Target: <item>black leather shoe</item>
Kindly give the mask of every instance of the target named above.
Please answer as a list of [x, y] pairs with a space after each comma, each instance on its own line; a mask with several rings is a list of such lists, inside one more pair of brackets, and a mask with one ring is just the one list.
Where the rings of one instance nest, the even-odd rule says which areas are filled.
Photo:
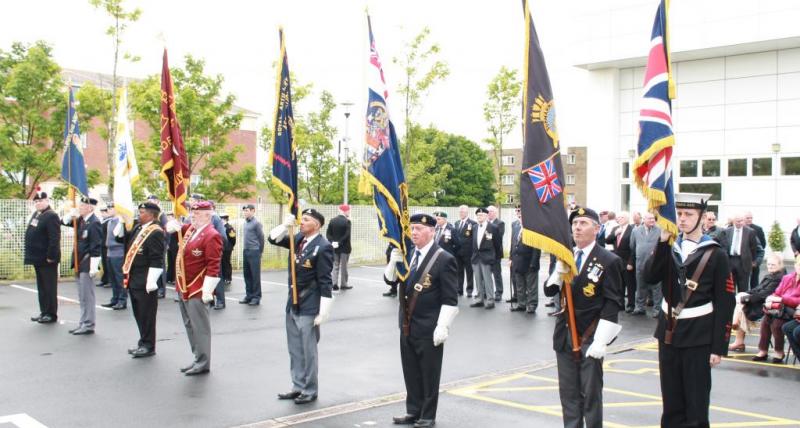
[[157, 292], [157, 297], [158, 299], [162, 299], [166, 297], [165, 296], [166, 292], [164, 288], [159, 288]]
[[416, 416], [408, 414], [407, 414], [403, 416], [397, 416], [393, 417], [393, 423], [399, 425], [410, 425], [415, 423], [418, 419]]
[[757, 355], [751, 358], [752, 361], [761, 362], [766, 361], [768, 357], [766, 356], [768, 355], [761, 356]]
[[340, 289], [338, 285], [333, 285], [332, 288], [332, 290], [337, 291]]
[[317, 395], [313, 395], [301, 394], [301, 395], [294, 399], [295, 404], [307, 404], [317, 400]]
[[517, 302], [517, 298], [515, 297], [509, 299], [507, 299], [506, 302], [509, 303], [515, 303]]
[[95, 333], [94, 329], [84, 328], [80, 328], [75, 331], [71, 333], [74, 335], [90, 335]]
[[251, 300], [250, 298], [244, 298], [238, 301], [239, 304], [249, 304]]
[[633, 310], [631, 313], [631, 315], [639, 316], [644, 315], [646, 314], [644, 310]]
[[42, 315], [38, 315], [40, 316], [33, 316], [29, 319], [33, 322], [39, 322], [39, 321], [42, 317]]
[[496, 302], [500, 302], [502, 300], [502, 296], [495, 296], [494, 301]]
[[522, 306], [519, 306], [515, 304], [512, 304], [510, 308], [511, 313], [512, 312], [523, 311], [526, 309]]
[[127, 351], [128, 354], [132, 354], [140, 348], [138, 347], [134, 348], [129, 348]]
[[625, 312], [629, 314], [632, 314], [634, 311], [634, 309], [629, 307], [625, 309]]
[[180, 372], [183, 373], [185, 373], [190, 370], [194, 367], [194, 361], [193, 363], [187, 366], [180, 368]]
[[415, 428], [429, 428], [434, 426], [435, 424], [435, 420], [429, 419], [420, 419], [412, 426]]
[[256, 306], [260, 305], [260, 300], [258, 299], [253, 299], [247, 304], [251, 306]]
[[155, 355], [155, 351], [151, 349], [143, 348], [145, 347], [141, 347], [132, 352], [131, 354], [132, 358], [139, 358], [150, 357]]
[[348, 290], [353, 288], [353, 286], [348, 285], [344, 285], [340, 287], [343, 290]]
[[46, 324], [48, 323], [52, 323], [56, 322], [56, 317], [54, 317], [50, 315], [43, 315], [38, 321], [38, 323]]
[[494, 303], [490, 301], [489, 303], [485, 304], [484, 308], [488, 310], [489, 309], [494, 309], [495, 305]]
[[397, 296], [397, 292], [391, 290], [381, 294], [383, 295], [381, 296], [388, 297], [395, 297]]
[[473, 308], [482, 307], [484, 306], [484, 303], [481, 301], [470, 304], [469, 306]]
[[117, 304], [113, 303], [105, 303], [107, 304], [102, 304], [101, 307], [110, 308], [112, 308]]
[[114, 310], [125, 310], [127, 307], [127, 305], [122, 303], [118, 303], [111, 308]]
[[193, 376], [202, 374], [206, 374], [210, 372], [210, 368], [200, 368], [195, 366], [188, 370], [183, 373], [187, 376]]
[[77, 331], [81, 329], [80, 325], [79, 327], [77, 327], [73, 329], [68, 330], [69, 335], [70, 334], [74, 334]]
[[221, 310], [226, 308], [226, 305], [223, 303], [219, 303], [219, 302], [213, 305], [213, 307], [214, 310]]
[[555, 305], [555, 303], [553, 302], [549, 302], [545, 304], [545, 307], [554, 307]]
[[534, 314], [536, 312], [536, 308], [534, 307], [529, 307], [526, 309], [526, 313], [530, 314]]
[[290, 391], [292, 392], [280, 393], [277, 395], [278, 399], [283, 400], [293, 400], [297, 398], [302, 395], [300, 391]]

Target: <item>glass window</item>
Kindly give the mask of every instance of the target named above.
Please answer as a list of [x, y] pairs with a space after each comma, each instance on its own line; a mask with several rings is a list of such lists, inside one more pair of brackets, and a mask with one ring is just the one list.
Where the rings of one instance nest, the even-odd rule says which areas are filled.
[[717, 201], [721, 200], [721, 194], [722, 188], [721, 183], [679, 183], [679, 192], [696, 193], [711, 193], [711, 200]]
[[514, 194], [507, 194], [506, 197], [506, 204], [514, 204], [516, 198]]
[[626, 211], [630, 209], [630, 184], [621, 184], [621, 208]]
[[576, 155], [574, 154], [568, 154], [568, 164], [576, 164]]
[[567, 196], [567, 203], [570, 204], [575, 203], [576, 199], [575, 200], [575, 195], [571, 193], [568, 193]]
[[752, 158], [751, 175], [754, 176], [772, 176], [772, 158]]
[[571, 174], [567, 174], [566, 177], [566, 184], [569, 185], [574, 185], [576, 180], [575, 179], [575, 175]]
[[728, 159], [728, 176], [736, 177], [737, 176], [747, 176], [747, 159]]
[[513, 185], [514, 183], [514, 175], [503, 175], [502, 178], [502, 185]]
[[800, 157], [785, 157], [781, 159], [781, 175], [800, 175]]
[[719, 177], [721, 174], [720, 168], [721, 168], [720, 164], [720, 160], [716, 159], [717, 160], [702, 160], [702, 177]]
[[630, 163], [626, 161], [627, 162], [622, 162], [622, 178], [625, 179], [629, 179], [630, 177]]
[[698, 174], [698, 160], [681, 160], [680, 163], [680, 176], [685, 177], [696, 177]]
[[502, 156], [502, 162], [503, 166], [510, 166], [515, 164], [515, 157], [512, 155], [505, 155], [507, 156]]

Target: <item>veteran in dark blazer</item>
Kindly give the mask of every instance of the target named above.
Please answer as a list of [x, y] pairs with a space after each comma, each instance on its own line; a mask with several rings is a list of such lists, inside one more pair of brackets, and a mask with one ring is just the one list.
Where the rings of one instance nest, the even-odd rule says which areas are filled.
[[764, 249], [759, 243], [756, 232], [745, 224], [744, 214], [737, 214], [734, 218], [734, 224], [726, 229], [725, 234], [727, 239], [726, 243], [729, 247], [725, 249], [729, 258], [729, 266], [737, 288], [737, 292], [745, 292], [749, 290], [750, 286], [750, 278], [753, 268], [762, 262], [764, 254]]
[[60, 218], [50, 207], [47, 193], [39, 191], [34, 194], [33, 200], [36, 210], [29, 220], [25, 233], [24, 264], [33, 265], [36, 277], [39, 307], [39, 315], [31, 317], [31, 321], [42, 323], [53, 323], [57, 321], [58, 300], [57, 295], [58, 267], [61, 255], [60, 250], [61, 235], [60, 228]]
[[443, 211], [437, 211], [432, 214], [436, 220], [436, 224], [434, 238], [434, 242], [440, 247], [455, 257], [457, 257], [460, 244], [454, 226], [447, 221], [447, 213]]
[[[92, 278], [98, 273], [101, 261], [102, 235], [102, 227], [100, 221], [94, 213], [97, 203], [96, 199], [83, 197], [78, 207], [65, 216], [62, 224], [69, 227], [74, 227], [72, 219], [78, 217], [75, 235], [78, 242], [77, 247], [78, 272], [74, 272], [78, 278], [78, 292], [81, 311], [78, 327], [68, 331], [74, 335], [82, 335], [93, 334], [95, 329], [95, 292]], [[74, 254], [71, 266], [75, 265]]]
[[495, 296], [492, 270], [494, 265], [498, 262], [497, 255], [502, 253], [502, 242], [496, 226], [488, 220], [488, 209], [479, 207], [476, 211], [478, 222], [473, 230], [472, 239], [473, 254], [471, 259], [477, 291], [476, 302], [472, 303], [469, 307], [484, 307], [488, 309], [494, 308]]
[[465, 284], [467, 297], [471, 297], [474, 287], [474, 275], [472, 267], [473, 239], [474, 229], [477, 223], [468, 217], [469, 209], [466, 205], [459, 206], [459, 219], [454, 224], [454, 228], [456, 232], [456, 239], [459, 244], [456, 258], [458, 270], [458, 292], [459, 296], [464, 294]]

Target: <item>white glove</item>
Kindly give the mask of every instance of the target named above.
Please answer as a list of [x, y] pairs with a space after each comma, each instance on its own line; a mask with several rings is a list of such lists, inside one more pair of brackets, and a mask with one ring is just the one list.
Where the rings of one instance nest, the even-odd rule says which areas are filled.
[[397, 263], [401, 262], [403, 259], [402, 253], [399, 249], [395, 248], [390, 253], [389, 261], [385, 267], [384, 276], [387, 281], [392, 282], [396, 280], [397, 276], [396, 272], [397, 268]]
[[274, 241], [281, 241], [288, 233], [288, 228], [284, 224], [280, 224], [272, 229], [269, 234], [269, 238]]
[[73, 208], [63, 216], [63, 223], [67, 224], [71, 223], [73, 218], [78, 217], [79, 213], [77, 209], [78, 208]]
[[180, 222], [179, 223], [177, 219], [170, 219], [166, 224], [166, 231], [169, 233], [173, 233], [177, 232], [182, 229], [181, 228], [182, 226]]
[[557, 272], [560, 274], [565, 274], [569, 272], [570, 272], [570, 267], [567, 265], [561, 260], [557, 260], [557, 262], [555, 272]]
[[458, 306], [442, 305], [440, 311], [436, 327], [433, 333], [433, 342], [434, 346], [438, 346], [444, 343], [448, 337], [449, 333], [449, 328], [459, 311]]
[[91, 257], [90, 260], [90, 266], [89, 273], [90, 277], [94, 277], [98, 272], [99, 270], [99, 266], [101, 261], [101, 257]]
[[157, 283], [158, 279], [162, 274], [163, 270], [162, 268], [149, 268], [148, 273], [147, 280], [145, 288], [147, 293], [149, 293], [158, 289]]
[[202, 290], [202, 299], [203, 303], [209, 303], [214, 300], [213, 293], [216, 286], [219, 282], [219, 277], [210, 277], [206, 276], [203, 283]]
[[295, 225], [295, 219], [294, 215], [290, 214], [287, 214], [282, 225], [286, 227], [287, 229], [292, 226]]
[[334, 249], [338, 249], [339, 245], [339, 243], [335, 241], [331, 242], [331, 244]]
[[114, 236], [121, 238], [124, 236], [124, 220], [120, 218], [118, 222], [115, 226], [112, 232]]
[[322, 324], [328, 320], [333, 302], [333, 298], [321, 297], [320, 304], [320, 309], [319, 314], [315, 317], [314, 322], [314, 326], [318, 326]]
[[607, 345], [616, 337], [621, 330], [622, 326], [603, 319], [600, 319], [594, 334], [593, 342], [586, 351], [586, 356], [601, 360], [606, 354]]

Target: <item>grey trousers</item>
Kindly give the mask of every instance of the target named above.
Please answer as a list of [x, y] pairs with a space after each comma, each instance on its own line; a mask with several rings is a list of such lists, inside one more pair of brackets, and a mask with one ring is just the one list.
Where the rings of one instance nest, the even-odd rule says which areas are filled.
[[350, 254], [340, 253], [342, 254], [336, 254], [335, 252], [334, 256], [332, 276], [333, 284], [340, 286], [346, 286], [348, 283], [348, 272], [347, 265], [349, 260]]
[[320, 336], [320, 330], [318, 326], [314, 326], [314, 315], [298, 315], [290, 312], [286, 316], [286, 324], [287, 342], [290, 359], [290, 366], [292, 382], [292, 391], [314, 396], [318, 394], [318, 351], [317, 346]]
[[194, 358], [193, 364], [195, 368], [202, 369], [210, 369], [211, 334], [208, 307], [203, 303], [201, 298], [191, 298], [187, 301], [180, 300], [179, 304], [180, 310], [187, 335]]
[[473, 271], [475, 278], [475, 289], [477, 297], [482, 301], [487, 300], [493, 303], [494, 295], [494, 286], [493, 281], [492, 266], [480, 263], [476, 264], [473, 264]]
[[95, 329], [95, 306], [96, 302], [95, 295], [95, 286], [88, 272], [80, 272], [78, 282], [78, 292], [80, 307], [80, 314], [79, 327], [89, 329]]
[[645, 305], [648, 294], [652, 294], [655, 312], [657, 312], [660, 307], [663, 296], [662, 297], [661, 283], [651, 284], [645, 282], [643, 270], [636, 270], [636, 280], [637, 286], [636, 290], [635, 311], [645, 311]]
[[603, 360], [582, 356], [580, 362], [576, 362], [572, 352], [556, 351], [559, 385], [559, 393], [562, 409], [564, 428], [602, 428], [603, 420], [602, 416]]
[[514, 273], [514, 279], [513, 284], [515, 289], [517, 301], [517, 305], [522, 307], [534, 309], [538, 307], [538, 271], [530, 270], [524, 274], [518, 273]]

